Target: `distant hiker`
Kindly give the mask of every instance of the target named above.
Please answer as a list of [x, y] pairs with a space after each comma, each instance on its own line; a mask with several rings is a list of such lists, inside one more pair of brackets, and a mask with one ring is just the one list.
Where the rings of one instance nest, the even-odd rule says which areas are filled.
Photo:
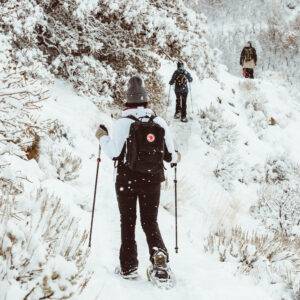
[[115, 187], [121, 219], [121, 231], [120, 268], [115, 271], [125, 279], [137, 277], [138, 262], [137, 255], [137, 245], [135, 240], [136, 208], [138, 199], [142, 227], [145, 233], [149, 249], [150, 259], [153, 265], [151, 269], [154, 275], [164, 280], [169, 280], [170, 269], [167, 265], [168, 259], [168, 252], [162, 238], [157, 221], [157, 217], [160, 198], [161, 184], [165, 179], [163, 162], [178, 163], [180, 159], [180, 154], [175, 148], [170, 130], [166, 122], [155, 114], [152, 110], [147, 108], [148, 97], [141, 78], [136, 75], [130, 79], [127, 94], [127, 101], [121, 118], [114, 123], [112, 136], [108, 132], [104, 125], [100, 125], [95, 136], [100, 140], [100, 144], [105, 154], [116, 162], [117, 172]]
[[172, 77], [169, 83], [171, 85], [175, 84], [176, 104], [176, 108], [174, 118], [178, 119], [179, 118], [181, 117], [181, 121], [183, 122], [187, 122], [187, 96], [189, 91], [188, 86], [188, 82], [192, 82], [192, 78], [189, 72], [187, 72], [184, 68], [184, 64], [180, 60], [177, 64], [177, 70], [174, 72]]
[[253, 79], [254, 77], [254, 69], [257, 63], [257, 56], [255, 48], [253, 48], [251, 42], [247, 42], [241, 53], [240, 58], [240, 65], [242, 66], [243, 70], [243, 75], [245, 78], [249, 78]]

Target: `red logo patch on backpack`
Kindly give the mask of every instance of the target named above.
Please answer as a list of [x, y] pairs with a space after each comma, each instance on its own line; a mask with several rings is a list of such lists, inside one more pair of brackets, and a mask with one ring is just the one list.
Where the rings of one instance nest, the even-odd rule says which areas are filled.
[[150, 132], [147, 136], [147, 141], [151, 143], [155, 141], [155, 135], [151, 133]]

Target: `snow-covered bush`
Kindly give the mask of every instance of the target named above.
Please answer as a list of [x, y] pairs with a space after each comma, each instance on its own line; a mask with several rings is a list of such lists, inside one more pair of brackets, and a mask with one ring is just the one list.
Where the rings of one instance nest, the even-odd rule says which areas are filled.
[[[0, 156], [0, 196], [1, 206], [3, 210], [8, 211], [12, 208], [9, 203], [8, 203], [1, 199], [5, 199], [9, 195], [17, 195], [21, 194], [24, 190], [23, 184], [22, 180], [15, 175], [17, 174], [12, 174], [9, 169], [10, 164], [2, 157], [4, 156]], [[7, 209], [3, 209], [4, 205]]]
[[57, 175], [57, 178], [63, 181], [70, 181], [75, 179], [79, 176], [78, 171], [80, 170], [81, 164], [81, 159], [73, 153], [69, 151], [64, 148], [59, 148], [57, 149], [53, 148], [53, 150], [50, 155], [51, 160], [51, 164], [55, 167]]
[[267, 102], [266, 98], [258, 88], [255, 82], [250, 81], [240, 82], [240, 88], [244, 101], [245, 112], [248, 119], [248, 123], [258, 135], [259, 138], [263, 138], [264, 130], [268, 128], [269, 124], [269, 118], [267, 108], [266, 106]]
[[33, 148], [43, 131], [43, 125], [36, 119], [34, 110], [40, 109], [41, 102], [47, 99], [47, 90], [38, 82], [33, 79], [26, 80], [17, 69], [17, 73], [12, 73], [5, 75], [2, 73], [0, 92], [0, 139], [2, 143], [0, 144], [1, 153], [10, 152], [13, 147], [15, 152], [19, 147], [19, 156], [23, 151], [23, 156], [26, 154], [28, 158], [32, 152]]
[[44, 130], [44, 124], [38, 120], [36, 112], [40, 109], [42, 102], [48, 99], [48, 92], [43, 83], [38, 79], [32, 77], [31, 74], [35, 72], [34, 70], [38, 65], [34, 64], [31, 66], [16, 65], [12, 53], [12, 48], [7, 37], [0, 33], [0, 54], [1, 52], [0, 74], [0, 154], [8, 153], [17, 155], [23, 158], [31, 159], [38, 157], [38, 147], [39, 139]]
[[221, 262], [231, 261], [236, 263], [239, 272], [252, 275], [258, 281], [266, 280], [270, 283], [275, 284], [280, 284], [284, 283], [294, 297], [299, 294], [300, 264], [299, 238], [292, 240], [285, 238], [279, 234], [271, 235], [246, 232], [240, 228], [236, 228], [227, 234], [223, 229], [210, 234], [205, 241], [204, 246], [205, 251], [218, 256]]
[[[11, 299], [12, 295], [18, 295], [19, 299], [66, 299], [78, 294], [88, 281], [88, 276], [82, 273], [87, 255], [84, 246], [88, 234], [78, 226], [78, 220], [72, 217], [72, 212], [65, 206], [63, 201], [47, 194], [46, 190], [38, 190], [35, 195], [31, 195], [37, 188], [34, 184], [38, 182], [39, 172], [30, 173], [33, 167], [37, 166], [36, 162], [27, 160], [34, 159], [39, 161], [41, 154], [40, 141], [46, 137], [56, 143], [71, 144], [71, 140], [63, 126], [55, 121], [41, 121], [38, 112], [44, 101], [48, 99], [48, 91], [46, 87], [50, 82], [43, 62], [34, 55], [38, 50], [26, 50], [24, 46], [31, 44], [34, 35], [31, 31], [35, 29], [34, 21], [26, 14], [30, 6], [34, 11], [38, 8], [31, 6], [31, 1], [23, 1], [24, 7], [19, 3], [12, 1], [3, 1], [3, 9], [0, 16], [0, 25], [2, 29], [7, 30], [7, 34], [0, 33], [0, 237], [0, 284], [1, 296]], [[71, 179], [75, 177], [78, 160], [73, 161], [66, 155], [59, 158], [66, 166], [58, 168], [60, 177]], [[16, 9], [24, 9], [24, 12], [12, 13], [16, 20], [12, 22], [10, 13]], [[13, 39], [11, 34], [22, 36], [23, 40]]]
[[88, 275], [83, 273], [83, 268], [87, 254], [83, 247], [87, 238], [87, 233], [78, 226], [78, 220], [72, 218], [60, 199], [49, 196], [45, 190], [38, 190], [34, 201], [29, 201], [25, 198], [18, 201], [12, 187], [6, 187], [4, 197], [0, 197], [0, 232], [1, 236], [0, 245], [0, 281], [10, 281], [11, 286], [6, 292], [10, 289], [19, 290], [25, 299], [67, 299], [79, 293], [85, 284]]
[[162, 83], [158, 73], [161, 57], [174, 60], [180, 59], [184, 61], [192, 68], [196, 70], [200, 78], [215, 75], [213, 56], [205, 39], [205, 17], [187, 8], [181, 0], [177, 0], [172, 2], [163, 0], [147, 1], [136, 1], [118, 0], [113, 3], [103, 0], [91, 3], [81, 0], [52, 1], [44, 0], [15, 0], [11, 1], [2, 1], [2, 13], [0, 17], [0, 25], [12, 39], [14, 57], [19, 57], [19, 63], [31, 64], [35, 61], [43, 64], [48, 67], [35, 70], [48, 69], [54, 74], [69, 79], [79, 92], [92, 96], [99, 102], [99, 99], [114, 100], [119, 104], [124, 98], [124, 91], [128, 77], [138, 72], [144, 77], [151, 101], [159, 107], [164, 96]]
[[54, 142], [61, 142], [66, 141], [68, 145], [73, 146], [73, 138], [70, 132], [70, 129], [68, 128], [58, 120], [56, 119], [57, 120], [50, 121], [48, 122], [47, 127], [47, 136]]
[[234, 152], [232, 148], [227, 151], [223, 152], [222, 152], [219, 160], [214, 170], [214, 174], [216, 177], [218, 181], [223, 187], [225, 190], [229, 191], [233, 189], [235, 183], [239, 182], [243, 183], [243, 173], [244, 173], [241, 167], [241, 162], [237, 154], [237, 153]]
[[201, 132], [201, 136], [202, 140], [210, 146], [217, 149], [223, 148], [223, 149], [233, 145], [236, 142], [238, 133], [235, 129], [235, 124], [229, 122], [223, 117], [221, 109], [216, 107], [211, 104], [207, 109], [201, 110], [198, 114], [198, 119], [201, 126], [202, 131]]
[[[117, 74], [110, 66], [103, 63], [87, 55], [84, 55], [80, 57], [71, 57], [64, 58], [64, 77], [68, 78], [72, 82], [74, 87], [80, 94], [84, 94], [91, 97], [98, 95], [103, 95], [108, 98], [113, 96], [112, 88], [115, 84], [117, 76]], [[56, 75], [61, 75], [62, 70], [56, 68], [53, 70]], [[54, 63], [55, 64], [59, 64], [59, 56]]]
[[288, 154], [287, 153], [274, 157], [272, 157], [267, 160], [264, 168], [265, 172], [265, 182], [269, 184], [278, 184], [284, 181], [288, 181], [293, 179], [293, 178], [297, 179], [293, 176], [299, 177], [300, 175], [300, 167], [288, 158]]
[[[245, 104], [246, 113], [250, 124], [257, 133], [260, 133], [264, 128], [265, 130], [268, 126], [268, 120], [265, 109], [264, 104], [261, 100], [256, 97], [249, 97], [249, 99]], [[260, 138], [263, 135], [259, 135]]]
[[242, 182], [242, 178], [240, 162], [238, 158], [238, 154], [234, 152], [234, 145], [236, 144], [238, 137], [238, 133], [236, 129], [236, 125], [234, 123], [230, 122], [224, 117], [222, 108], [215, 106], [212, 104], [204, 110], [200, 110], [197, 115], [201, 128], [201, 139], [208, 145], [219, 151], [220, 151], [218, 161], [213, 172], [219, 182], [225, 190], [233, 190], [234, 181], [238, 180]]
[[251, 209], [253, 216], [260, 220], [269, 228], [287, 236], [295, 235], [300, 236], [300, 168], [285, 156], [284, 155], [268, 159], [265, 166], [265, 172], [264, 181], [259, 190], [259, 196], [258, 203]]
[[36, 27], [38, 23], [43, 23], [44, 19], [43, 10], [31, 0], [24, 0], [20, 1], [14, 0], [3, 0], [1, 3], [0, 28], [1, 26], [0, 45], [5, 39], [5, 43], [10, 45], [8, 51], [2, 52], [4, 59], [2, 63], [10, 62], [13, 70], [16, 68], [22, 68], [24, 75], [37, 79], [48, 79], [50, 75], [46, 67], [46, 61], [42, 51], [36, 47], [35, 42], [37, 38], [36, 31]]

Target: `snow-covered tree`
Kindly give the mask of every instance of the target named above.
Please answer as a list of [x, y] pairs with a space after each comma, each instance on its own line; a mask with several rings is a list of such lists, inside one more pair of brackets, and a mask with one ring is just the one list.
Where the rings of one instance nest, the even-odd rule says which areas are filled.
[[0, 22], [7, 33], [11, 32], [17, 57], [21, 50], [23, 61], [25, 56], [24, 52], [34, 49], [39, 60], [47, 65], [53, 74], [69, 79], [79, 92], [92, 96], [100, 103], [112, 100], [119, 104], [124, 98], [124, 88], [129, 76], [139, 73], [143, 76], [152, 101], [157, 105], [164, 98], [162, 83], [158, 73], [161, 57], [174, 60], [180, 59], [184, 61], [202, 77], [214, 75], [214, 62], [205, 38], [205, 17], [186, 8], [181, 0], [171, 2], [162, 0], [150, 1], [130, 1], [120, 0], [112, 2], [106, 0], [89, 2], [71, 0], [63, 1], [27, 0], [15, 1], [4, 1]]
[[197, 10], [203, 12], [208, 18], [210, 30], [214, 32], [210, 37], [211, 45], [223, 51], [222, 62], [227, 65], [229, 71], [235, 74], [240, 74], [239, 57], [242, 49], [247, 41], [252, 41], [253, 45], [257, 50], [258, 56], [258, 70], [265, 72], [274, 71], [280, 73], [283, 78], [293, 82], [299, 83], [300, 79], [295, 60], [299, 60], [299, 5], [298, 1], [282, 0], [254, 1], [242, 1], [238, 2], [234, 1], [214, 0], [195, 0], [193, 7]]

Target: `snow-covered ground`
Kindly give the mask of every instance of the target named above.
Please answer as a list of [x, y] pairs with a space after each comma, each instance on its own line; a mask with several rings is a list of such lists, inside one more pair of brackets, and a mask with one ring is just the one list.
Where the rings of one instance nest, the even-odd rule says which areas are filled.
[[[300, 130], [300, 92], [295, 83], [299, 74], [297, 67], [299, 55], [297, 40], [299, 6], [284, 0], [242, 3], [236, 7], [234, 1], [192, 1], [200, 5], [193, 7], [207, 14], [208, 19], [186, 8], [183, 1], [133, 1], [105, 1], [99, 6], [97, 1], [75, 0], [55, 1], [12, 0], [3, 2], [3, 12], [0, 16], [1, 29], [0, 44], [0, 300], [71, 299], [165, 299], [247, 299], [300, 300]], [[159, 222], [170, 256], [170, 265], [177, 278], [177, 287], [168, 291], [154, 289], [146, 279], [145, 271], [150, 262], [145, 238], [139, 222], [137, 228], [140, 279], [136, 281], [124, 281], [114, 274], [120, 243], [119, 213], [115, 195], [113, 163], [103, 154], [100, 168], [92, 248], [87, 247], [94, 187], [98, 146], [95, 132], [98, 125], [103, 122], [111, 130], [128, 78], [138, 70], [144, 75], [153, 101], [171, 127], [182, 158], [178, 167], [179, 233], [179, 254], [174, 252], [174, 201], [173, 170], [167, 167], [167, 181], [163, 184]], [[175, 96], [172, 90], [168, 106], [169, 80], [175, 68], [175, 61], [180, 58], [192, 67], [193, 81], [188, 99], [189, 121], [186, 125], [173, 119]], [[239, 75], [238, 56], [244, 40], [254, 40], [259, 57], [255, 80], [244, 80]], [[216, 57], [221, 50], [226, 66], [218, 64]], [[162, 85], [165, 89], [165, 99], [160, 99]], [[271, 22], [270, 16], [276, 16], [276, 22]]]
[[[279, 152], [289, 151], [289, 156], [299, 162], [299, 132], [294, 130], [300, 126], [299, 107], [283, 86], [259, 79], [250, 82], [230, 75], [220, 69], [220, 85], [211, 79], [200, 81], [194, 76], [192, 91], [193, 112], [189, 114], [193, 118], [187, 125], [172, 120], [173, 108], [168, 109], [167, 117], [183, 157], [178, 170], [179, 182], [179, 254], [174, 253], [174, 221], [173, 170], [168, 169], [166, 183], [162, 194], [159, 221], [162, 233], [170, 253], [171, 266], [177, 278], [177, 286], [172, 290], [166, 291], [154, 289], [146, 279], [145, 269], [149, 265], [147, 245], [139, 223], [137, 227], [137, 237], [140, 267], [140, 279], [136, 281], [124, 281], [114, 274], [114, 269], [118, 264], [118, 253], [120, 241], [119, 214], [114, 189], [114, 171], [112, 162], [103, 154], [101, 160], [92, 247], [86, 269], [92, 272], [91, 280], [81, 295], [76, 299], [152, 299], [156, 298], [167, 299], [281, 299], [281, 295], [277, 293], [277, 285], [272, 286], [263, 281], [258, 282], [251, 277], [237, 273], [235, 263], [220, 263], [215, 257], [204, 252], [203, 241], [210, 232], [222, 225], [228, 228], [237, 225], [249, 230], [258, 229], [259, 223], [249, 216], [249, 208], [256, 200], [256, 188], [253, 184], [245, 185], [234, 179], [233, 188], [227, 192], [216, 178], [213, 172], [224, 148], [229, 147], [241, 161], [243, 166], [251, 166], [256, 163], [263, 163], [267, 157]], [[40, 118], [57, 119], [69, 130], [76, 154], [83, 160], [79, 178], [67, 183], [54, 178], [41, 159], [40, 166], [43, 172], [39, 175], [40, 185], [55, 195], [62, 198], [65, 205], [69, 206], [73, 215], [79, 219], [82, 227], [89, 228], [90, 214], [96, 169], [97, 143], [94, 133], [99, 123], [105, 123], [109, 128], [113, 121], [109, 112], [100, 112], [94, 104], [86, 98], [76, 95], [69, 85], [57, 80], [51, 90], [52, 98], [44, 103]], [[234, 123], [237, 140], [233, 145], [224, 143], [220, 149], [213, 148], [203, 141], [203, 129], [198, 114], [212, 104], [220, 108], [226, 121]], [[257, 132], [245, 108], [246, 99], [251, 93], [263, 101], [267, 119], [272, 116], [277, 120], [278, 125], [265, 127]], [[166, 63], [163, 66], [166, 85], [174, 67]], [[172, 105], [174, 105], [174, 96], [171, 92]], [[10, 292], [7, 299], [19, 299], [10, 296]]]

